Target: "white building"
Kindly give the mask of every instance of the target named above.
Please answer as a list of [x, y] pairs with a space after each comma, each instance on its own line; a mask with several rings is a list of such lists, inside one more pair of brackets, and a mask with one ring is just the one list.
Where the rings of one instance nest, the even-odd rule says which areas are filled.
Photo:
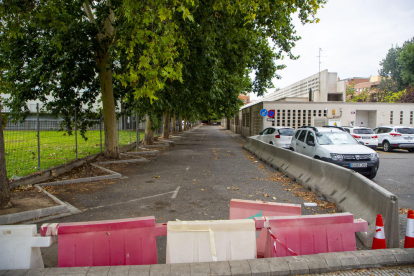
[[288, 86], [282, 89], [273, 92], [265, 96], [262, 100], [265, 101], [311, 101], [318, 102], [339, 101], [344, 102], [346, 98], [346, 84], [345, 80], [338, 80], [337, 73], [328, 72], [328, 70], [324, 70], [309, 77]]
[[[324, 70], [320, 74], [316, 74], [282, 89], [274, 92], [257, 101], [241, 107], [239, 114], [232, 119], [227, 119], [222, 121], [222, 125], [227, 128], [246, 137], [256, 135], [265, 128], [272, 126], [280, 126], [291, 127], [296, 129], [304, 125], [319, 126], [334, 124], [341, 126], [363, 126], [373, 128], [384, 125], [402, 125], [414, 127], [414, 103], [389, 103], [367, 102], [345, 102], [346, 96], [346, 80], [338, 80], [336, 73], [329, 73], [328, 70]], [[263, 117], [259, 114], [261, 109], [271, 110], [275, 110], [275, 118]], [[309, 97], [313, 93], [313, 99]]]

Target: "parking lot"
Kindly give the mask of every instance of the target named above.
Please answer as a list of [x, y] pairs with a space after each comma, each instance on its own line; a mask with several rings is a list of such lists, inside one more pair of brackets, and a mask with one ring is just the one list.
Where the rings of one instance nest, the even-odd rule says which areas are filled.
[[380, 149], [377, 151], [380, 157], [380, 165], [378, 173], [376, 177], [373, 181], [394, 194], [398, 197], [400, 207], [407, 207], [414, 210], [414, 153], [410, 153], [405, 150], [394, 150], [391, 152], [385, 152]]

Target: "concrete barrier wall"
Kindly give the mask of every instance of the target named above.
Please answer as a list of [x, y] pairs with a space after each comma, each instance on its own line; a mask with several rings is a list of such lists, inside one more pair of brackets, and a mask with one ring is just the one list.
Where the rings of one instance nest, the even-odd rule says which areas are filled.
[[335, 203], [339, 210], [349, 212], [354, 214], [355, 218], [361, 218], [367, 221], [369, 225], [369, 231], [356, 233], [365, 246], [371, 246], [375, 230], [375, 222], [377, 213], [383, 215], [387, 245], [390, 249], [399, 247], [398, 225], [398, 217], [399, 213], [398, 204], [398, 199], [396, 196], [365, 177], [351, 170], [288, 150], [276, 147], [262, 142], [252, 137], [248, 137], [243, 147], [268, 164], [290, 177], [303, 186], [310, 189], [320, 195], [324, 195], [328, 201]]

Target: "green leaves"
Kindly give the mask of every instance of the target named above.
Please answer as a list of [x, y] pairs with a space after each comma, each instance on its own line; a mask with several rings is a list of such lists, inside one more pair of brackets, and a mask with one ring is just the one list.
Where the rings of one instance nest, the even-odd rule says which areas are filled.
[[[199, 116], [231, 116], [237, 113], [241, 103], [237, 98], [240, 93], [252, 92], [263, 95], [284, 65], [275, 63], [285, 55], [297, 59], [291, 52], [297, 39], [291, 17], [296, 12], [303, 23], [315, 22], [315, 13], [325, 0], [284, 1], [256, 0], [219, 1], [179, 0], [135, 0], [89, 1], [90, 13], [84, 8], [85, 0], [41, 0], [19, 5], [20, 2], [6, 1], [0, 8], [1, 21], [0, 26], [0, 66], [3, 73], [2, 78], [3, 90], [12, 95], [9, 105], [19, 114], [28, 99], [42, 99], [55, 114], [62, 114], [70, 119], [76, 108], [79, 116], [94, 109], [102, 93], [98, 76], [103, 69], [113, 71], [112, 79], [114, 86], [115, 102], [123, 97], [125, 105], [140, 106], [140, 111], [149, 113], [154, 117], [159, 116], [167, 108], [190, 119]], [[254, 80], [249, 79], [252, 73]]]

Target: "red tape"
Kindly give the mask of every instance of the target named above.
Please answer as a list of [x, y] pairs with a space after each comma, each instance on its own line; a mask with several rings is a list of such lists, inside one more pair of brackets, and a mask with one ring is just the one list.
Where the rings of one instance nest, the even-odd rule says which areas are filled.
[[268, 229], [269, 233], [274, 240], [274, 248], [275, 254], [277, 253], [276, 248], [276, 241], [278, 242], [285, 247], [288, 251], [297, 256], [299, 255], [293, 251], [293, 250], [289, 248], [277, 238], [275, 237], [269, 227]]

